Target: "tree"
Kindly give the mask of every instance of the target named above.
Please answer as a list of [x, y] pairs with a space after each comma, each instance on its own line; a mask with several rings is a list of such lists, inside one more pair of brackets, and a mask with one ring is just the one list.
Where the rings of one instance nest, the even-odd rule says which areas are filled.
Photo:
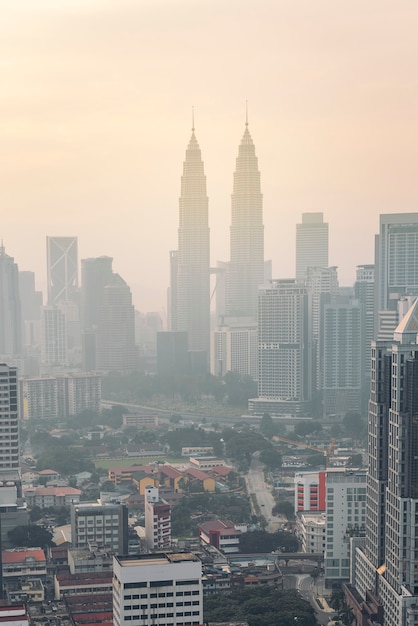
[[294, 504], [288, 500], [284, 500], [279, 502], [274, 506], [272, 511], [273, 515], [283, 515], [289, 520], [294, 519], [295, 515], [294, 508]]
[[40, 526], [34, 525], [30, 525], [26, 526], [18, 526], [7, 533], [10, 541], [14, 547], [18, 547], [22, 546], [27, 547], [40, 547], [44, 549], [49, 546], [53, 546], [52, 535], [48, 530]]
[[264, 450], [260, 453], [260, 461], [265, 464], [268, 470], [273, 470], [281, 467], [282, 463], [282, 458], [279, 452], [273, 448], [268, 449]]
[[261, 419], [260, 424], [260, 430], [263, 435], [269, 439], [271, 439], [275, 433], [275, 428], [273, 420], [269, 413], [264, 413]]
[[361, 414], [357, 411], [352, 410], [347, 412], [344, 417], [343, 420], [344, 429], [349, 436], [358, 439], [362, 437], [362, 433], [365, 427], [365, 422], [362, 418]]

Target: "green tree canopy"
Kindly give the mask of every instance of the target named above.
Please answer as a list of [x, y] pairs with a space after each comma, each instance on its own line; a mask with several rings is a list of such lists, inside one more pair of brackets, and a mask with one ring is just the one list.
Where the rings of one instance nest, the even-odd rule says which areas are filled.
[[54, 545], [52, 541], [52, 534], [44, 528], [36, 525], [29, 525], [27, 526], [19, 526], [8, 532], [8, 536], [14, 547], [39, 547], [43, 549], [49, 546]]

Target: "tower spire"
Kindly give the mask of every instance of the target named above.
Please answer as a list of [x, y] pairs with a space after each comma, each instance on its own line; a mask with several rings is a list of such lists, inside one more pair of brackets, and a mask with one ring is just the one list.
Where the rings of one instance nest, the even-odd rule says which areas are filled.
[[195, 130], [194, 115], [194, 106], [192, 106], [192, 130], [193, 134]]
[[246, 120], [245, 125], [247, 129], [248, 127], [248, 100], [246, 100]]

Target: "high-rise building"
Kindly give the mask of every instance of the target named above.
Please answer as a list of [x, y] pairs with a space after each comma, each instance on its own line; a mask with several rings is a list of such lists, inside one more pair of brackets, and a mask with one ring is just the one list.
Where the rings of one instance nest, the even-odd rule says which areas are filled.
[[157, 487], [147, 487], [145, 491], [145, 535], [149, 550], [158, 550], [171, 548], [171, 509], [170, 504], [160, 497], [159, 490]]
[[259, 289], [259, 316], [258, 349], [259, 374], [258, 379], [258, 398], [249, 400], [249, 411], [259, 414], [266, 412], [271, 414], [304, 415], [308, 410], [312, 394], [312, 372], [311, 327], [310, 309], [307, 288], [293, 279], [272, 281], [270, 286]]
[[233, 316], [257, 316], [258, 306], [258, 289], [264, 282], [264, 236], [262, 195], [260, 185], [260, 174], [254, 144], [248, 129], [248, 120], [239, 148], [233, 182], [232, 205], [230, 235], [230, 262], [227, 269], [226, 278], [226, 314]]
[[[209, 363], [210, 317], [210, 261], [208, 211], [208, 199], [206, 191], [206, 180], [200, 148], [192, 128], [192, 135], [187, 148], [181, 181], [181, 192], [179, 203], [178, 254], [171, 253], [171, 279], [176, 281], [170, 288], [172, 306], [176, 306], [176, 311], [171, 310], [171, 330], [188, 332], [188, 351], [204, 353], [208, 369]], [[173, 266], [173, 259], [175, 259], [175, 270]]]
[[43, 365], [49, 368], [54, 367], [60, 367], [68, 365], [67, 321], [64, 312], [56, 305], [52, 306], [46, 306], [42, 308], [41, 327], [41, 361]]
[[138, 365], [138, 349], [135, 343], [135, 312], [130, 288], [119, 274], [113, 273], [111, 278], [104, 288], [103, 293], [103, 298], [97, 334], [97, 369], [104, 370], [123, 371], [135, 369]]
[[416, 454], [418, 439], [418, 298], [395, 330], [392, 342], [373, 341], [371, 353], [371, 393], [369, 407], [367, 502], [366, 538], [363, 544], [353, 546], [352, 555], [353, 559], [351, 585], [347, 590], [347, 599], [356, 616], [361, 616], [367, 603], [372, 607], [377, 604], [383, 612], [383, 618], [378, 621], [385, 626], [408, 626], [418, 622], [418, 571], [416, 566], [418, 547], [418, 458]]
[[48, 304], [53, 305], [62, 302], [69, 302], [77, 299], [78, 285], [78, 246], [77, 237], [52, 237], [48, 236], [46, 239], [47, 243], [47, 274]]
[[361, 359], [363, 342], [362, 310], [358, 300], [344, 296], [322, 295], [322, 301], [319, 360], [321, 376], [320, 387], [323, 398], [323, 409], [324, 415], [337, 415], [344, 416], [349, 410], [360, 410], [361, 404]]
[[364, 536], [366, 520], [366, 471], [362, 469], [338, 469], [327, 470], [326, 485], [326, 547], [324, 567], [325, 571], [325, 582], [328, 587], [339, 585], [343, 582], [348, 582], [350, 577], [350, 548], [349, 539], [353, 536], [358, 537]]
[[95, 258], [81, 259], [81, 289], [82, 331], [90, 331], [97, 328], [99, 324], [104, 295], [104, 288], [111, 280], [113, 273], [112, 266], [113, 258], [106, 256]]
[[239, 317], [235, 318], [227, 316], [225, 324], [220, 323], [212, 334], [211, 359], [211, 374], [222, 377], [228, 372], [236, 372], [243, 376], [249, 376], [254, 380], [258, 380], [258, 329], [257, 322], [255, 317]]
[[8, 532], [17, 526], [28, 524], [28, 515], [22, 499], [22, 492], [20, 474], [19, 445], [19, 425], [17, 368], [0, 362], [0, 496], [1, 540], [3, 546], [10, 546]]
[[370, 390], [371, 350], [371, 343], [374, 338], [374, 306], [375, 284], [375, 265], [359, 265], [356, 269], [356, 280], [354, 286], [354, 296], [359, 301], [362, 308], [362, 313], [363, 341], [361, 349], [361, 360], [362, 400], [364, 405], [364, 400], [368, 401]]
[[116, 553], [122, 555], [127, 554], [128, 526], [127, 507], [119, 503], [105, 502], [99, 500], [94, 502], [80, 502], [71, 504], [71, 534], [72, 546], [75, 548], [88, 548], [90, 544], [96, 543], [100, 547], [107, 546]]
[[296, 276], [297, 280], [304, 281], [307, 267], [314, 267], [327, 268], [329, 264], [328, 259], [328, 223], [323, 222], [323, 213], [316, 212], [314, 213], [302, 213], [302, 223], [296, 225]]
[[161, 626], [169, 624], [173, 626], [203, 626], [202, 562], [193, 553], [181, 553], [158, 553], [124, 557], [114, 557], [113, 568], [113, 622], [117, 626], [131, 622], [144, 624], [144, 626]]
[[[381, 333], [383, 319], [387, 319], [387, 313], [392, 312], [392, 324], [390, 330], [393, 333], [399, 321], [397, 314], [397, 303], [404, 296], [418, 296], [418, 213], [400, 213], [398, 214], [384, 214], [380, 215], [379, 233], [376, 237], [375, 244], [375, 335], [376, 339], [384, 338]], [[386, 325], [386, 335], [388, 329]]]
[[188, 348], [188, 336], [187, 332], [164, 331], [157, 333], [157, 370], [159, 375], [172, 375], [175, 373], [182, 375], [190, 373], [190, 364]]
[[16, 357], [21, 355], [22, 349], [22, 329], [21, 306], [19, 287], [19, 274], [18, 267], [13, 258], [6, 254], [3, 242], [0, 245], [0, 355], [11, 357]]

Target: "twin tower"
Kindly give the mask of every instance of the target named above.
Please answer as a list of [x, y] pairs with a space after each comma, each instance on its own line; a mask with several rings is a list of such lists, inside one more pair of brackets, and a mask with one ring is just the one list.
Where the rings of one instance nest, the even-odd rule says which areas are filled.
[[194, 353], [200, 363], [209, 363], [210, 331], [210, 273], [217, 274], [217, 290], [217, 308], [218, 314], [239, 318], [257, 318], [258, 298], [258, 288], [264, 281], [264, 234], [262, 200], [258, 163], [247, 120], [238, 153], [233, 181], [230, 236], [230, 262], [219, 263], [216, 269], [210, 268], [210, 237], [208, 221], [208, 201], [204, 168], [199, 145], [196, 139], [194, 128], [187, 148], [183, 169], [179, 207], [178, 250], [170, 252], [169, 330], [188, 333], [188, 351]]

